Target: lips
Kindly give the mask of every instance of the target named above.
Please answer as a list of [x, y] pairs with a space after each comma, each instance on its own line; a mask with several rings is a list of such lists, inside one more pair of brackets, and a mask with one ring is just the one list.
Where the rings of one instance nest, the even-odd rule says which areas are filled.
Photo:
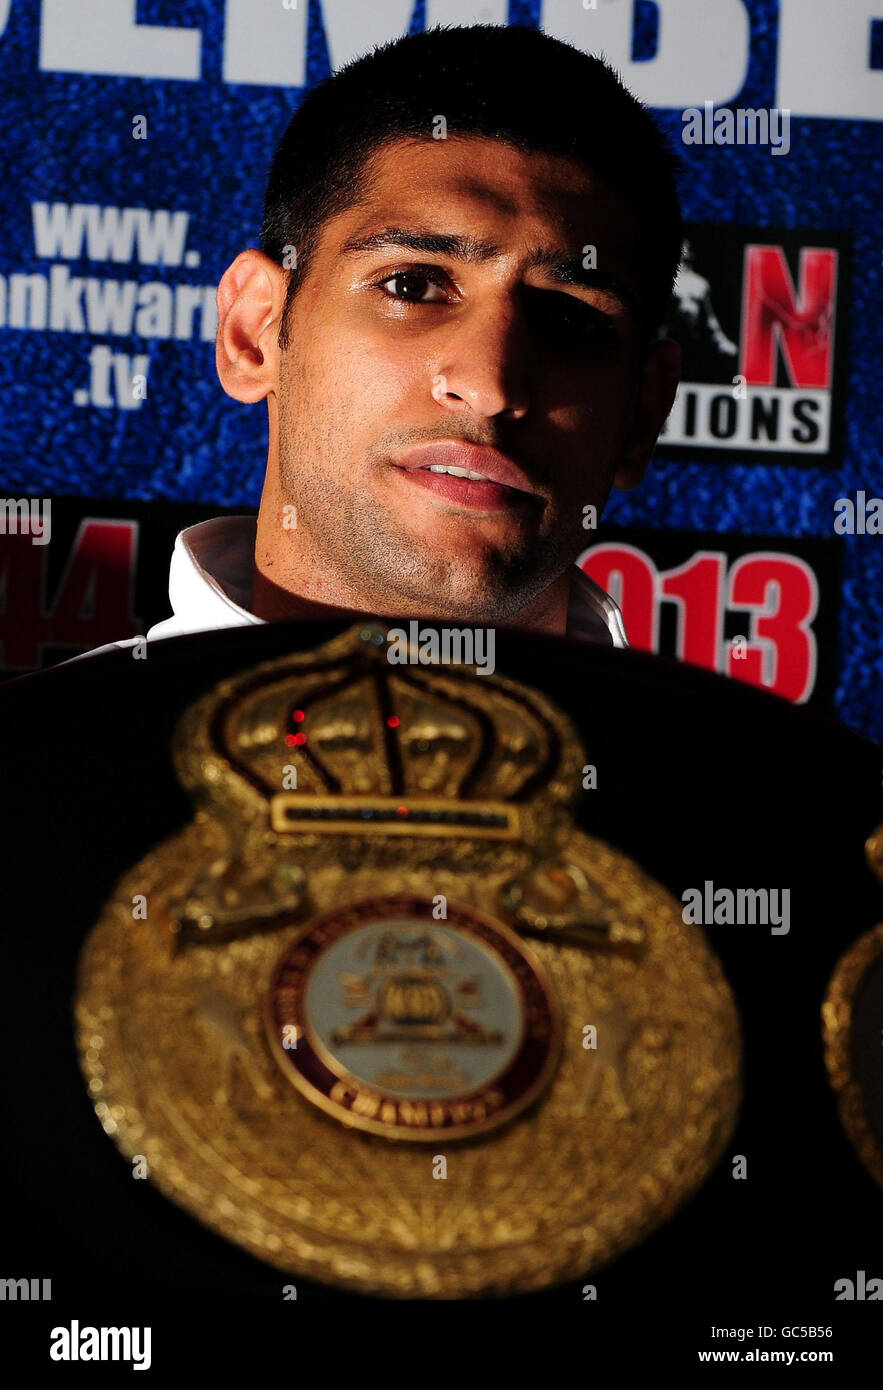
[[[494, 449], [472, 445], [461, 441], [446, 441], [419, 446], [394, 462], [394, 466], [407, 477], [408, 481], [431, 491], [439, 497], [469, 508], [484, 510], [506, 510], [530, 504], [537, 496], [527, 477], [517, 465]], [[453, 468], [458, 472], [433, 471]]]

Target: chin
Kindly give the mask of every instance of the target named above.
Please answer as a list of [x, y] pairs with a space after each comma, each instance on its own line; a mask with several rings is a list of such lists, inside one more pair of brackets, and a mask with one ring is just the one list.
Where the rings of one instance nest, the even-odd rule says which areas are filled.
[[484, 625], [502, 621], [525, 605], [527, 599], [523, 594], [521, 585], [507, 584], [498, 572], [491, 570], [477, 573], [471, 569], [468, 574], [449, 575], [447, 581], [427, 586], [422, 599], [422, 611], [426, 616], [437, 615], [441, 618]]

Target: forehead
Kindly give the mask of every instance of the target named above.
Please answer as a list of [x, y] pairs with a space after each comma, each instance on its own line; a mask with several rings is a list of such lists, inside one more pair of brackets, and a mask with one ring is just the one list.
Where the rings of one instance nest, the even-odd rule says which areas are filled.
[[439, 220], [439, 230], [478, 233], [480, 229], [504, 249], [513, 249], [520, 240], [568, 248], [593, 244], [624, 268], [634, 249], [633, 217], [626, 203], [599, 176], [578, 161], [566, 156], [520, 151], [496, 139], [456, 135], [445, 140], [396, 140], [382, 147], [370, 160], [364, 172], [364, 187], [358, 202], [333, 221], [336, 244], [354, 235], [369, 235], [386, 225]]

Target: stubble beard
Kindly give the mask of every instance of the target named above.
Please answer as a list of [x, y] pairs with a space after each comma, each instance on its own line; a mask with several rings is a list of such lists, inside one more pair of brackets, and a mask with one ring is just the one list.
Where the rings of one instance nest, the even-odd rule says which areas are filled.
[[[333, 461], [326, 471], [315, 460], [341, 458], [341, 442], [332, 431], [300, 428], [300, 420], [315, 420], [305, 403], [295, 404], [284, 389], [279, 398], [279, 459], [281, 502], [295, 505], [299, 526], [308, 534], [311, 561], [321, 573], [326, 595], [338, 589], [340, 605], [390, 615], [412, 613], [486, 624], [511, 621], [557, 579], [577, 557], [580, 537], [569, 539], [560, 526], [550, 535], [532, 536], [521, 550], [477, 546], [468, 554], [453, 555], [393, 524], [376, 495], [368, 492], [368, 503], [342, 478], [337, 487]], [[385, 465], [378, 460], [368, 470], [367, 477]]]
[[536, 538], [521, 552], [502, 552], [482, 547], [467, 555], [448, 555], [393, 523], [376, 501], [370, 508], [346, 487], [334, 492], [323, 472], [303, 458], [296, 470], [279, 448], [283, 501], [294, 503], [300, 523], [308, 527], [311, 552], [324, 579], [323, 589], [339, 587], [341, 605], [386, 615], [414, 614], [487, 624], [510, 622], [560, 576], [575, 557], [547, 538]]

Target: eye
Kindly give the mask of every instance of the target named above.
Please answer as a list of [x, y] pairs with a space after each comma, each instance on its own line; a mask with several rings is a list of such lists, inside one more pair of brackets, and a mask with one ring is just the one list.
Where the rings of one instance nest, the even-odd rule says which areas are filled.
[[[376, 287], [387, 297], [408, 303], [445, 303], [449, 301], [440, 275], [427, 269], [411, 269], [396, 272], [377, 283]], [[426, 290], [434, 287], [439, 293], [433, 298], [426, 298]], [[385, 289], [386, 285], [392, 285], [393, 289]]]

